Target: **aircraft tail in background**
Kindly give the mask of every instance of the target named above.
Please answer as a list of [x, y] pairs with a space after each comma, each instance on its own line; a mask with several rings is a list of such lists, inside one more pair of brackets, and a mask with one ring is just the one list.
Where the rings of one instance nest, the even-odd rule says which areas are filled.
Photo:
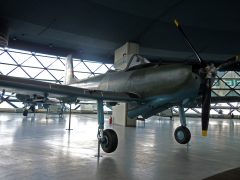
[[72, 54], [70, 54], [66, 57], [65, 72], [65, 79], [64, 84], [67, 85], [74, 83], [76, 81], [74, 77], [73, 65]]

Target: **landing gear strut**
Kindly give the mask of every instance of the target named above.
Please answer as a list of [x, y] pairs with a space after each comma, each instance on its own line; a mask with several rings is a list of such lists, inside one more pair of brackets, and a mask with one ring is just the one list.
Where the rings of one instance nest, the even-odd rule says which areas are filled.
[[191, 137], [191, 134], [189, 130], [186, 126], [186, 121], [185, 114], [183, 106], [179, 106], [179, 111], [181, 126], [180, 126], [175, 130], [174, 135], [176, 141], [181, 144], [186, 144], [190, 141]]
[[100, 155], [100, 144], [104, 152], [109, 153], [111, 153], [115, 151], [118, 145], [118, 139], [117, 135], [115, 131], [111, 129], [108, 129], [104, 130], [104, 117], [103, 104], [103, 100], [99, 99], [97, 100], [98, 108], [98, 125], [99, 123], [97, 138], [98, 136], [98, 154], [97, 156], [99, 159]]

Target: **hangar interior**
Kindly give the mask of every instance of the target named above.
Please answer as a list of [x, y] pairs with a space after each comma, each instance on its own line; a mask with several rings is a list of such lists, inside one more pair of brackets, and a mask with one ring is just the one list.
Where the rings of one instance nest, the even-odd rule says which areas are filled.
[[[92, 101], [86, 100], [77, 104], [73, 103], [72, 106], [66, 105], [65, 115], [61, 118], [54, 113], [46, 118], [45, 113], [41, 111], [35, 115], [31, 114], [27, 118], [21, 115], [22, 111], [17, 110], [23, 108], [23, 103], [18, 100], [12, 92], [5, 92], [1, 101], [1, 134], [3, 137], [2, 145], [8, 147], [2, 156], [2, 168], [12, 167], [11, 163], [20, 167], [14, 168], [10, 172], [2, 169], [1, 176], [4, 179], [13, 179], [17, 176], [26, 179], [65, 179], [70, 176], [74, 179], [110, 179], [140, 179], [157, 179], [160, 177], [166, 179], [175, 179], [177, 175], [179, 179], [197, 179], [211, 175], [226, 168], [235, 167], [238, 163], [238, 146], [240, 121], [239, 120], [239, 104], [229, 102], [212, 104], [211, 109], [211, 114], [214, 119], [210, 119], [210, 124], [212, 136], [206, 142], [199, 138], [197, 127], [199, 126], [199, 119], [201, 112], [201, 108], [185, 108], [188, 126], [194, 131], [193, 138], [193, 142], [180, 149], [174, 146], [176, 145], [170, 134], [179, 122], [178, 111], [177, 107], [172, 108], [172, 112], [175, 117], [170, 119], [171, 113], [161, 113], [143, 121], [137, 121], [137, 125], [135, 130], [124, 127], [109, 124], [110, 115], [105, 114], [106, 127], [117, 129], [118, 134], [122, 136], [120, 148], [114, 158], [104, 153], [99, 161], [96, 157], [97, 151], [97, 143], [95, 139], [97, 123], [96, 122], [96, 116], [91, 113], [96, 113], [96, 102]], [[53, 83], [63, 83], [65, 61], [65, 57], [55, 56], [13, 49], [1, 48], [0, 59], [1, 74], [19, 77], [30, 78], [34, 78], [43, 81], [49, 81]], [[234, 94], [237, 98], [239, 95], [239, 72], [227, 71], [229, 72], [219, 72], [213, 86], [212, 93], [217, 96], [226, 96]], [[114, 68], [112, 64], [107, 64], [86, 60], [74, 59], [74, 68], [77, 78], [86, 78], [104, 73], [110, 69]], [[72, 110], [79, 110], [81, 106], [88, 108], [89, 112], [75, 111], [76, 114], [72, 115], [72, 125], [73, 131], [66, 132], [65, 128], [68, 128], [69, 108], [72, 107]], [[198, 169], [198, 165], [204, 163], [205, 165], [203, 172], [196, 172], [193, 167], [186, 170], [184, 166], [190, 166], [187, 162], [178, 161], [179, 158], [183, 160], [186, 158]], [[211, 153], [204, 158], [200, 158], [202, 145], [208, 149], [206, 153]], [[159, 166], [154, 160], [157, 157], [160, 161], [164, 161], [167, 164]], [[37, 165], [38, 161], [49, 164], [48, 170], [41, 165]], [[56, 160], [52, 161], [47, 160], [48, 156], [53, 153]], [[23, 158], [8, 158], [7, 163], [5, 158], [14, 154]], [[216, 139], [224, 134], [225, 138], [224, 142]], [[93, 175], [87, 170], [90, 166], [96, 174]], [[170, 175], [168, 169], [174, 170], [176, 174]], [[148, 168], [148, 174], [140, 170]], [[164, 159], [170, 156], [179, 156], [174, 158]], [[26, 167], [29, 173], [22, 173]], [[86, 165], [76, 162], [78, 161], [84, 161]], [[58, 161], [59, 153], [63, 159]], [[134, 161], [131, 157], [133, 156], [137, 157]], [[134, 142], [134, 147], [129, 145]], [[41, 151], [37, 150], [40, 145]], [[212, 143], [216, 144], [210, 148]], [[85, 138], [87, 133], [89, 138]], [[226, 156], [226, 154], [231, 154], [231, 156]], [[51, 142], [48, 140], [51, 136]], [[30, 165], [22, 165], [26, 163]], [[61, 169], [65, 169], [62, 173]]]
[[[0, 61], [1, 69], [0, 73], [4, 75], [34, 79], [44, 81], [61, 84], [64, 82], [65, 61], [65, 57], [59, 56], [49, 55], [40, 53], [21, 50], [4, 48], [0, 48]], [[212, 91], [212, 96], [222, 97], [233, 96], [237, 99], [240, 94], [240, 73], [237, 71], [224, 71], [218, 73], [213, 84]], [[83, 79], [98, 75], [103, 74], [110, 70], [114, 69], [114, 65], [94, 61], [78, 59], [73, 59], [74, 71], [74, 75], [79, 79]], [[211, 115], [214, 117], [228, 118], [232, 116], [238, 117], [240, 111], [238, 102], [229, 102], [225, 102], [212, 104], [211, 109]], [[4, 112], [9, 108], [23, 108], [23, 103], [18, 100], [11, 92], [6, 92], [2, 98], [0, 106]], [[186, 108], [185, 111], [188, 115], [196, 115], [200, 116], [201, 112], [201, 108]], [[72, 109], [79, 110], [81, 107], [81, 102], [78, 104], [72, 103]], [[178, 110], [177, 106], [172, 108], [172, 113], [178, 115]], [[96, 102], [88, 101], [84, 101], [82, 105], [87, 104], [96, 104]], [[89, 106], [89, 110], [96, 111], [96, 105], [94, 106]], [[70, 105], [66, 105], [68, 109]]]
[[[147, 2], [122, 0], [113, 2], [108, 0], [97, 1], [93, 0], [76, 2], [34, 1], [27, 0], [23, 2], [13, 0], [3, 2], [0, 8], [0, 138], [1, 149], [0, 160], [0, 179], [142, 179], [210, 179], [239, 179], [240, 169], [239, 147], [240, 133], [240, 101], [239, 22], [239, 2], [205, 1], [164, 0]], [[120, 59], [125, 62], [126, 68], [120, 70], [116, 67], [117, 51], [128, 43], [132, 43], [138, 46], [137, 51], [120, 53]], [[103, 82], [106, 74], [108, 81], [98, 89], [90, 88], [95, 83]], [[160, 85], [159, 95], [144, 99], [146, 92], [154, 94]], [[75, 81], [83, 82], [86, 88], [71, 86]], [[66, 84], [66, 78], [69, 74], [73, 83]], [[124, 121], [124, 125], [119, 125], [116, 116]], [[119, 73], [114, 79], [109, 78], [114, 72]], [[130, 117], [131, 113], [138, 113], [143, 112], [138, 116]], [[130, 66], [135, 57], [138, 64]], [[50, 100], [50, 96], [55, 93], [59, 95]], [[132, 93], [131, 88], [143, 94]], [[187, 128], [187, 131], [176, 131], [180, 128]], [[115, 108], [123, 104], [124, 110]], [[41, 91], [41, 96], [31, 93]], [[158, 69], [162, 75], [154, 74]], [[111, 88], [111, 83], [118, 88]], [[122, 86], [124, 91], [117, 91]], [[134, 125], [127, 123], [134, 121]], [[146, 68], [151, 70], [140, 71]], [[152, 111], [147, 114], [147, 109]], [[75, 96], [81, 97], [75, 100]], [[122, 85], [118, 86], [119, 81]]]
[[[44, 54], [33, 52], [14, 49], [0, 48], [0, 56], [1, 74], [11, 76], [27, 78], [50, 82], [55, 83], [62, 84], [64, 80], [65, 61], [65, 57]], [[212, 94], [215, 96], [234, 96], [238, 97], [240, 92], [240, 75], [238, 71], [225, 71], [223, 72], [218, 72], [214, 84], [213, 82]], [[74, 71], [75, 76], [79, 79], [83, 79], [102, 74], [106, 73], [109, 70], [114, 68], [113, 64], [107, 64], [95, 61], [86, 60], [78, 59], [73, 59]], [[218, 103], [212, 104], [212, 108], [211, 115], [218, 115], [224, 118], [224, 115], [230, 115], [232, 114], [238, 116], [240, 111], [239, 107], [239, 103], [224, 102], [226, 103]], [[17, 100], [11, 92], [6, 92], [1, 102], [1, 108], [22, 108], [23, 104]], [[187, 108], [185, 110], [187, 114], [201, 114], [201, 110], [198, 108]], [[76, 110], [81, 107], [74, 104], [73, 105], [72, 109]], [[173, 107], [173, 113], [178, 113], [178, 109]], [[93, 103], [90, 100], [89, 104]], [[8, 98], [5, 101], [4, 98]], [[87, 103], [87, 101], [83, 103]]]

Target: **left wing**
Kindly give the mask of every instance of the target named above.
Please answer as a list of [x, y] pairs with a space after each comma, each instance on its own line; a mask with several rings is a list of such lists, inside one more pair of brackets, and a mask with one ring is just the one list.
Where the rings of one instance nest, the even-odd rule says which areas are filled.
[[0, 88], [5, 90], [9, 92], [13, 92], [21, 94], [38, 94], [47, 97], [54, 97], [58, 98], [65, 97], [71, 97], [71, 98], [75, 97], [79, 97], [89, 99], [99, 99], [106, 100], [121, 101], [125, 102], [130, 101], [140, 101], [140, 98], [135, 97], [133, 96], [129, 93], [120, 93], [107, 91], [93, 90], [75, 87], [64, 85], [54, 84], [46, 82], [43, 82], [35, 80], [16, 77], [7, 76], [3, 75], [0, 75]]

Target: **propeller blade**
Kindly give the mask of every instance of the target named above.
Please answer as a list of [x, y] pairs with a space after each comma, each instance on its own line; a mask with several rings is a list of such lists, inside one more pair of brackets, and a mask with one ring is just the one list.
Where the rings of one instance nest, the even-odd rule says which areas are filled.
[[5, 89], [4, 90], [3, 88], [2, 93], [0, 97], [0, 104], [4, 101]]
[[207, 133], [209, 121], [210, 108], [211, 100], [211, 79], [209, 78], [208, 77], [205, 81], [204, 86], [202, 100], [202, 136], [207, 136]]
[[201, 64], [204, 63], [204, 62], [201, 57], [198, 53], [197, 51], [192, 44], [187, 36], [183, 30], [179, 21], [175, 19], [174, 22], [176, 26], [179, 31], [183, 36], [185, 40], [190, 47], [193, 51], [195, 55]]
[[240, 60], [239, 56], [235, 56], [235, 57], [228, 60], [223, 63], [217, 67], [217, 70], [220, 70], [226, 68], [234, 69], [234, 67], [237, 68], [234, 66], [238, 66], [239, 67], [240, 66], [239, 62], [240, 64]]
[[5, 94], [5, 89], [2, 90], [2, 96], [1, 94], [2, 98]]
[[4, 102], [5, 101], [9, 100], [10, 96], [5, 97], [7, 98], [3, 98]]
[[207, 136], [207, 133], [209, 121], [210, 108], [211, 98], [211, 91], [212, 81], [214, 78], [216, 74], [217, 69], [214, 64], [208, 64], [205, 62], [203, 60], [192, 44], [183, 30], [179, 22], [180, 21], [174, 20], [174, 22], [176, 26], [179, 31], [183, 36], [185, 40], [190, 47], [193, 51], [195, 55], [203, 67], [203, 68], [200, 69], [199, 73], [202, 78], [203, 78], [202, 91], [202, 134], [203, 136]]
[[5, 101], [13, 107], [16, 108], [19, 108], [17, 106], [8, 100]]

